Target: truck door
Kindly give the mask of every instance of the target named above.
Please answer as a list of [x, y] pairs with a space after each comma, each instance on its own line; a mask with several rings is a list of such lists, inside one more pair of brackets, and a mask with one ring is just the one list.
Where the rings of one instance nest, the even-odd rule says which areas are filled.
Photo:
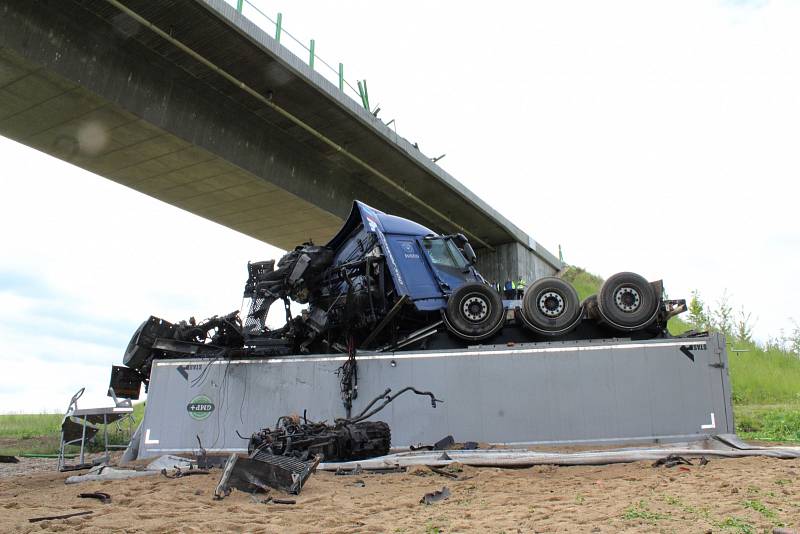
[[[409, 296], [413, 301], [428, 299], [442, 299], [442, 293], [423, 256], [415, 237], [403, 235], [387, 235], [386, 238], [401, 275], [406, 285]], [[428, 305], [423, 308], [428, 309]]]

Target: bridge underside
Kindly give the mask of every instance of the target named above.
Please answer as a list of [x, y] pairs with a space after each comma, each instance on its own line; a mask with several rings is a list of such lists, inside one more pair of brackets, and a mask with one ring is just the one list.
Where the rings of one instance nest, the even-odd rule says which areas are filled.
[[[342, 219], [293, 193], [264, 180], [220, 157], [107, 102], [79, 86], [25, 61], [8, 49], [0, 50], [0, 134], [42, 151], [124, 185], [284, 249], [310, 239], [324, 243], [341, 225]], [[22, 180], [24, 176], [12, 177]]]
[[[0, 134], [134, 189], [284, 249], [310, 239], [323, 243], [336, 232], [356, 197], [387, 212], [411, 218], [443, 233], [467, 230], [480, 255], [494, 263], [506, 256], [530, 255], [530, 260], [497, 266], [497, 275], [537, 277], [554, 271], [559, 264], [554, 257], [418, 153], [402, 138], [389, 139], [382, 123], [328, 87], [319, 74], [299, 72], [308, 68], [219, 1], [173, 0], [154, 3], [143, 0], [127, 0], [123, 3], [264, 95], [359, 158], [368, 161], [393, 181], [381, 180], [220, 75], [103, 0], [44, 0], [40, 1], [0, 0]], [[227, 17], [238, 17], [235, 28]]]

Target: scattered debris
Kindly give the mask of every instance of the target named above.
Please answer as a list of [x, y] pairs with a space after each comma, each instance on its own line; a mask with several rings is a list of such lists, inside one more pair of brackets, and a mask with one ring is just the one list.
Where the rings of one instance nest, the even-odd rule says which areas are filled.
[[83, 512], [78, 512], [60, 515], [52, 516], [38, 517], [27, 519], [31, 523], [50, 520], [65, 519], [78, 516], [88, 515], [93, 513], [93, 511], [81, 511]]
[[456, 445], [455, 441], [452, 435], [448, 435], [438, 441], [432, 445], [425, 445], [411, 446], [410, 450], [414, 451], [429, 450], [446, 450], [452, 448]]
[[428, 466], [420, 465], [413, 465], [408, 468], [407, 473], [411, 475], [420, 476], [431, 476], [432, 474]]
[[358, 487], [365, 487], [366, 485], [366, 483], [362, 480], [358, 480], [353, 483], [353, 486]]
[[355, 468], [338, 467], [335, 472], [335, 475], [342, 476], [358, 475], [367, 472], [374, 474], [381, 474], [406, 473], [406, 467], [397, 465], [393, 466], [373, 466], [365, 469], [360, 464], [356, 464]]
[[95, 466], [91, 463], [81, 463], [83, 464], [63, 465], [59, 468], [59, 472], [65, 472], [83, 470], [90, 469]]
[[306, 481], [315, 470], [319, 462], [319, 458], [303, 461], [291, 457], [275, 455], [260, 451], [256, 451], [251, 457], [241, 458], [235, 454], [231, 454], [223, 470], [222, 476], [214, 492], [215, 499], [221, 499], [230, 494], [231, 487], [251, 493], [255, 491], [268, 492], [270, 488], [278, 489], [294, 494], [299, 494]]
[[104, 504], [110, 503], [112, 499], [110, 494], [97, 491], [99, 492], [87, 493], [81, 493], [77, 496], [80, 498], [91, 498], [100, 500]]
[[296, 416], [285, 416], [278, 419], [275, 429], [266, 428], [252, 435], [248, 448], [249, 454], [260, 451], [275, 455], [291, 456], [303, 460], [315, 456], [322, 456], [328, 461], [358, 460], [386, 455], [389, 451], [391, 438], [389, 426], [384, 422], [362, 422], [352, 423], [348, 421], [338, 422], [335, 426], [307, 421], [303, 422]]
[[703, 456], [702, 456], [699, 461], [699, 465], [702, 466], [706, 465], [711, 462], [710, 461], [707, 457]]
[[214, 454], [212, 455], [199, 455], [195, 457], [196, 464], [199, 469], [223, 468], [227, 460], [228, 455], [224, 454]]
[[198, 452], [195, 456], [194, 460], [198, 468], [203, 469], [209, 469], [215, 467], [220, 468], [224, 467], [228, 457], [228, 455], [222, 454], [209, 455], [207, 451], [203, 446], [199, 435], [195, 435], [198, 443]]
[[680, 465], [693, 465], [692, 462], [681, 456], [675, 454], [671, 454], [663, 458], [656, 460], [652, 465], [653, 468], [663, 466], [669, 468], [674, 467]]
[[[59, 458], [59, 454], [54, 454], [32, 453], [22, 453], [18, 456], [25, 458], [40, 458], [55, 459]], [[73, 459], [77, 457], [77, 454], [65, 454], [62, 458], [69, 459]]]
[[451, 494], [449, 489], [445, 485], [441, 490], [437, 490], [431, 493], [426, 493], [419, 502], [427, 505], [444, 500], [448, 499]]
[[427, 466], [431, 471], [442, 476], [443, 476], [454, 479], [458, 479], [458, 475], [451, 473], [439, 468], [431, 466]]
[[160, 472], [165, 469], [169, 470], [174, 469], [190, 469], [194, 468], [196, 463], [193, 459], [172, 455], [163, 455], [158, 458], [147, 465], [146, 469], [150, 471], [155, 471]]
[[463, 471], [463, 466], [464, 465], [459, 462], [452, 462], [444, 467], [444, 470], [450, 473], [459, 473]]
[[796, 529], [775, 528], [772, 530], [772, 534], [800, 534], [800, 530]]
[[250, 498], [253, 503], [260, 504], [265, 504], [269, 503], [272, 499], [272, 497], [270, 496], [264, 499], [261, 499], [257, 498], [254, 494], [250, 494]]
[[474, 441], [468, 441], [461, 443], [455, 441], [452, 435], [448, 435], [432, 445], [424, 445], [410, 446], [410, 451], [437, 450], [475, 450], [479, 448], [479, 443]]
[[269, 496], [263, 499], [259, 499], [251, 494], [250, 497], [252, 502], [258, 504], [268, 504], [270, 503], [282, 505], [292, 505], [296, 504], [296, 501], [292, 499], [284, 499], [276, 498]]
[[457, 481], [461, 481], [468, 480], [475, 477], [471, 476], [459, 476], [455, 474], [463, 471], [461, 464], [455, 462], [449, 465], [444, 468], [440, 468], [432, 466], [425, 466], [432, 472], [445, 477], [450, 478]]
[[18, 463], [19, 459], [14, 456], [4, 455], [0, 455], [0, 463]]
[[398, 465], [388, 467], [369, 467], [364, 470], [374, 474], [381, 474], [406, 473], [406, 467]]
[[65, 484], [73, 484], [91, 481], [122, 480], [147, 476], [159, 475], [159, 471], [144, 470], [142, 471], [117, 469], [102, 465], [92, 468], [87, 474], [70, 476], [65, 480]]
[[435, 443], [433, 446], [433, 450], [445, 450], [450, 448], [456, 443], [452, 435], [448, 435]]
[[360, 464], [357, 464], [355, 468], [351, 469], [346, 469], [340, 468], [336, 470], [335, 475], [340, 476], [346, 476], [359, 475], [364, 471]]
[[176, 468], [174, 473], [170, 474], [166, 468], [161, 470], [161, 474], [167, 478], [173, 479], [180, 478], [192, 475], [208, 475], [210, 472], [207, 470], [201, 469], [197, 469], [181, 470], [180, 468]]
[[304, 461], [312, 456], [321, 456], [330, 462], [366, 459], [387, 455], [390, 449], [391, 435], [389, 425], [382, 421], [373, 422], [365, 420], [380, 411], [403, 393], [410, 391], [418, 395], [429, 396], [433, 407], [439, 402], [443, 402], [428, 391], [420, 391], [409, 385], [391, 396], [389, 387], [366, 405], [362, 412], [352, 418], [336, 419], [334, 425], [309, 421], [305, 416], [301, 419], [298, 415], [283, 416], [278, 419], [274, 429], [265, 428], [251, 436], [248, 446], [248, 452], [251, 456], [259, 450], [275, 455], [292, 456]]

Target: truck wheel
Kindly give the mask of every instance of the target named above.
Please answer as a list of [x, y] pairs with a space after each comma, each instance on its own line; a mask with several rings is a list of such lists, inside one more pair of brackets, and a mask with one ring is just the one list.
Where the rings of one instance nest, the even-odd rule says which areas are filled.
[[604, 322], [615, 328], [626, 331], [631, 331], [644, 328], [653, 322], [658, 310], [658, 299], [650, 283], [640, 275], [628, 272], [621, 272], [612, 276], [603, 283], [597, 298], [598, 310]]
[[444, 316], [449, 330], [462, 339], [473, 341], [483, 340], [494, 334], [504, 325], [505, 313], [500, 295], [490, 287], [484, 284], [471, 283], [458, 288], [449, 298]]
[[553, 277], [547, 277], [538, 280], [528, 287], [523, 297], [522, 308], [523, 319], [527, 327], [543, 335], [552, 336], [564, 334], [572, 330], [580, 322], [581, 308], [576, 290], [567, 282], [561, 279]]

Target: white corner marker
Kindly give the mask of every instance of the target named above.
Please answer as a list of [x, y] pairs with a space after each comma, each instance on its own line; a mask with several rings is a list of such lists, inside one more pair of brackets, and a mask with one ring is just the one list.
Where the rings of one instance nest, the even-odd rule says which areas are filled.
[[[155, 439], [150, 440], [150, 429], [148, 428], [145, 433], [145, 438], [144, 443], [147, 445], [155, 444], [159, 444], [159, 440]], [[713, 420], [713, 413], [712, 415], [712, 422]]]
[[715, 419], [715, 415], [712, 411], [710, 414], [711, 421], [710, 424], [705, 424], [701, 425], [701, 429], [712, 429], [716, 428]]

